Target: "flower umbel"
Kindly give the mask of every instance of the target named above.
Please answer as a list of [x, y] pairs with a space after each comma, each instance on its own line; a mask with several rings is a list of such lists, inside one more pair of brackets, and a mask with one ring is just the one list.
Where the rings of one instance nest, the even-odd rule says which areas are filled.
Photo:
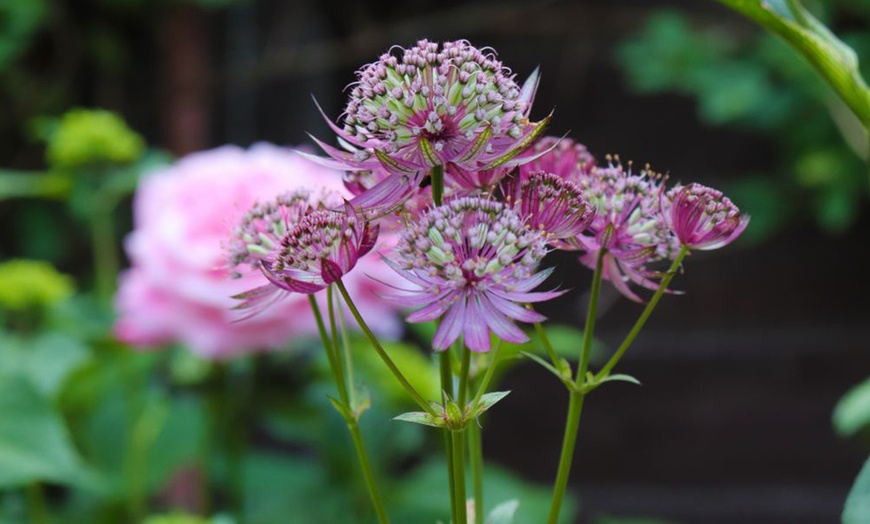
[[674, 232], [681, 244], [691, 249], [711, 250], [723, 247], [739, 237], [748, 225], [749, 217], [741, 214], [738, 208], [718, 190], [696, 183], [692, 183], [686, 186], [677, 186], [668, 192], [664, 206], [670, 205], [670, 212], [666, 215]]
[[[353, 269], [359, 259], [373, 249], [378, 235], [378, 226], [373, 226], [361, 217], [351, 205], [345, 204], [344, 212], [323, 208], [315, 209], [300, 192], [281, 197], [278, 205], [257, 206], [246, 216], [237, 232], [237, 245], [251, 237], [255, 240], [247, 245], [246, 256], [235, 250], [230, 253], [231, 261], [259, 263], [261, 270], [271, 284], [245, 292], [234, 297], [243, 301], [236, 309], [259, 308], [274, 299], [278, 290], [306, 294], [315, 293], [336, 281]], [[283, 234], [277, 242], [275, 233], [283, 230]], [[271, 212], [267, 215], [262, 213], [263, 208]]]
[[580, 177], [580, 185], [588, 202], [596, 208], [597, 213], [588, 230], [590, 234], [578, 238], [586, 252], [579, 260], [585, 265], [594, 269], [599, 250], [606, 249], [603, 274], [623, 295], [635, 301], [641, 300], [627, 285], [628, 280], [649, 289], [657, 289], [658, 284], [651, 279], [658, 274], [647, 267], [649, 263], [672, 256], [678, 248], [661, 211], [661, 178], [647, 169], [635, 174], [621, 166], [617, 160], [616, 164], [593, 169], [588, 176]]
[[578, 238], [586, 229], [594, 217], [594, 212], [582, 197], [580, 188], [570, 181], [552, 173], [536, 172], [522, 178], [512, 178], [502, 186], [506, 198], [526, 221], [528, 226], [546, 233], [548, 242], [557, 249], [574, 250], [583, 248]]
[[521, 304], [548, 300], [562, 293], [554, 291], [531, 292], [549, 276], [550, 271], [536, 272], [537, 266], [547, 251], [545, 232], [527, 228], [519, 214], [504, 204], [479, 197], [462, 197], [429, 210], [411, 227], [401, 234], [394, 261], [388, 261], [400, 275], [420, 288], [396, 298], [401, 304], [421, 308], [407, 316], [408, 322], [427, 322], [443, 317], [433, 340], [434, 350], [445, 350], [463, 334], [466, 347], [473, 351], [484, 352], [490, 350], [490, 331], [503, 340], [518, 343], [526, 342], [528, 338], [511, 320], [538, 322], [545, 319], [542, 315], [525, 308]]
[[531, 144], [544, 129], [550, 118], [538, 123], [529, 123], [528, 118], [539, 75], [533, 74], [522, 88], [516, 84], [514, 77], [492, 53], [477, 49], [464, 40], [439, 44], [422, 39], [416, 45], [402, 51], [401, 57], [386, 52], [375, 62], [364, 67], [357, 73], [358, 81], [353, 88], [346, 108], [343, 128], [332, 127], [344, 142], [346, 152], [318, 142], [326, 153], [349, 170], [372, 169], [380, 165], [394, 173], [427, 173], [433, 166], [454, 166], [469, 171], [483, 170], [505, 164]]

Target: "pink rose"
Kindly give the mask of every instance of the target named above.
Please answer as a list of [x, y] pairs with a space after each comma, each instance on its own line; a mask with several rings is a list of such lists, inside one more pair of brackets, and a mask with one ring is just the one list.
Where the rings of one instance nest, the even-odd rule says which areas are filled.
[[[231, 296], [268, 283], [260, 273], [252, 272], [239, 279], [229, 279], [225, 248], [232, 229], [247, 209], [257, 201], [267, 200], [282, 192], [303, 187], [332, 189], [350, 197], [341, 180], [341, 173], [315, 164], [288, 150], [269, 144], [258, 144], [246, 150], [231, 145], [189, 155], [170, 167], [145, 177], [140, 183], [134, 202], [134, 230], [126, 240], [125, 246], [132, 268], [122, 274], [116, 302], [119, 317], [115, 325], [115, 334], [120, 340], [135, 346], [152, 346], [179, 341], [204, 358], [221, 358], [254, 351], [262, 351], [286, 347], [293, 337], [317, 334], [307, 296], [290, 294], [259, 314], [239, 322], [240, 313], [231, 309], [237, 303]], [[388, 290], [377, 281], [396, 282], [394, 272], [387, 267], [375, 252], [362, 259], [344, 281], [373, 330], [382, 335], [395, 337], [401, 332], [401, 323], [394, 306], [376, 295]]]

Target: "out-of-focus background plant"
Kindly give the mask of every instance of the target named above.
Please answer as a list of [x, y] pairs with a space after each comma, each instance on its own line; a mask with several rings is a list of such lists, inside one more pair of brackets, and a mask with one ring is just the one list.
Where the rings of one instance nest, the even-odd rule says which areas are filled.
[[[9, 0], [0, 7], [0, 523], [369, 522], [370, 510], [340, 418], [329, 406], [329, 371], [318, 343], [302, 330], [258, 353], [214, 362], [196, 355], [194, 340], [174, 332], [150, 332], [161, 351], [138, 353], [116, 338], [114, 299], [120, 271], [136, 261], [123, 242], [133, 227], [133, 195], [142, 180], [187, 154], [229, 143], [302, 143], [323, 125], [308, 95], [315, 92], [330, 114], [338, 114], [343, 97], [330, 97], [353, 78], [352, 71], [396, 43], [463, 37], [497, 48], [523, 78], [539, 63], [545, 74], [536, 105], [556, 108], [555, 127], [596, 150], [615, 147], [636, 161], [674, 167], [671, 177], [709, 176], [754, 217], [748, 232], [762, 247], [753, 254], [731, 254], [720, 263], [721, 280], [694, 275], [686, 287], [709, 295], [737, 324], [673, 305], [661, 307], [661, 332], [652, 331], [626, 365], [660, 371], [665, 378], [637, 392], [609, 392], [589, 417], [583, 448], [598, 451], [578, 458], [577, 480], [585, 522], [660, 522], [620, 519], [609, 515], [649, 515], [693, 522], [820, 522], [837, 516], [866, 451], [870, 390], [864, 382], [843, 398], [833, 417], [839, 441], [826, 424], [837, 399], [867, 372], [868, 215], [867, 138], [854, 115], [792, 47], [712, 2], [555, 2], [539, 6], [497, 1], [478, 6], [387, 3], [232, 1], [91, 1]], [[557, 453], [562, 405], [541, 405], [559, 393], [535, 367], [519, 365], [504, 374], [512, 418], [488, 418], [487, 504], [517, 497], [522, 503], [517, 522], [531, 522], [548, 507], [548, 494], [534, 484], [546, 482]], [[377, 433], [404, 406], [401, 391], [359, 340], [353, 340], [373, 408], [363, 419], [363, 433], [378, 444], [373, 457], [397, 522], [436, 522], [448, 505], [436, 446], [416, 426], [396, 423]], [[857, 52], [868, 78], [870, 1], [838, 0], [807, 5]], [[197, 312], [209, 321], [222, 306], [193, 304], [185, 293], [190, 267], [172, 266], [159, 279], [173, 294], [151, 292], [155, 323], [161, 311], [190, 327]], [[435, 387], [428, 360], [415, 345], [427, 336], [411, 333], [388, 348], [421, 389]], [[603, 345], [637, 312], [603, 297]], [[581, 299], [565, 300], [555, 317], [569, 325], [557, 345], [570, 354]], [[865, 472], [855, 490], [870, 482]]]

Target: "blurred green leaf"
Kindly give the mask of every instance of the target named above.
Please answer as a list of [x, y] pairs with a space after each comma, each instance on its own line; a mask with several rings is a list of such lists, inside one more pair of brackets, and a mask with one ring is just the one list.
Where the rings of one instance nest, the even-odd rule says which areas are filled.
[[95, 479], [73, 446], [61, 416], [50, 403], [27, 378], [17, 374], [11, 374], [4, 371], [0, 375], [0, 469], [0, 489], [42, 481], [91, 484]]
[[[388, 490], [389, 496], [387, 503], [391, 510], [391, 516], [395, 522], [434, 522], [438, 520], [449, 521], [448, 517], [450, 508], [446, 467], [443, 460], [433, 460], [425, 462], [400, 479]], [[548, 513], [552, 494], [549, 486], [540, 486], [526, 482], [504, 469], [491, 464], [485, 464], [484, 500], [489, 501], [488, 510], [501, 501], [514, 499], [519, 501], [520, 505], [512, 524], [540, 524]], [[575, 499], [565, 498], [560, 523], [574, 522], [577, 506]]]
[[865, 524], [870, 521], [870, 460], [868, 460], [862, 468], [846, 499], [844, 510], [842, 516], [842, 524]]
[[796, 0], [789, 2], [782, 0], [718, 0], [722, 3], [754, 20], [769, 30], [779, 35], [791, 44], [793, 48], [804, 56], [826, 80], [866, 126], [870, 126], [870, 90], [862, 77], [858, 67], [858, 57], [852, 49], [839, 39]]
[[4, 336], [0, 332], [0, 370], [7, 374], [17, 374], [24, 377], [32, 383], [40, 394], [49, 399], [55, 399], [70, 376], [87, 363], [90, 358], [90, 350], [79, 341], [61, 333], [42, 333], [32, 337], [18, 337]]
[[33, 37], [44, 21], [47, 13], [47, 2], [43, 0], [6, 0], [0, 3], [0, 72], [4, 71], [27, 49]]
[[833, 414], [833, 424], [835, 429], [839, 435], [847, 437], [853, 436], [863, 429], [870, 425], [870, 377], [868, 379], [852, 388], [840, 399], [835, 408]]
[[519, 507], [519, 501], [515, 500], [509, 500], [498, 505], [487, 515], [484, 524], [513, 524], [516, 513]]

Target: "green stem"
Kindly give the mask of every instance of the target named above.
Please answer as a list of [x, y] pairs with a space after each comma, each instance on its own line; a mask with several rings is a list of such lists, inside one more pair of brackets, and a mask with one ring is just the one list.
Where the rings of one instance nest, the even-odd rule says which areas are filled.
[[558, 364], [560, 360], [553, 347], [541, 323], [537, 321], [534, 325], [535, 330], [545, 350], [553, 365], [557, 366], [558, 370]]
[[465, 413], [469, 376], [471, 352], [463, 344], [460, 350], [462, 353], [462, 357], [459, 380], [457, 400], [457, 403], [460, 409]]
[[482, 445], [482, 432], [477, 420], [473, 420], [469, 422], [468, 431], [469, 456], [470, 462], [475, 515], [473, 524], [482, 524], [484, 516], [483, 489], [483, 475], [484, 467]]
[[433, 199], [435, 206], [440, 206], [442, 203], [444, 188], [444, 169], [442, 165], [438, 165], [433, 167], [430, 172], [430, 175]]
[[[451, 505], [452, 517], [453, 522], [458, 522], [458, 512], [455, 494], [453, 457], [453, 445], [450, 430], [445, 427], [444, 432], [445, 452], [448, 472], [449, 492]], [[444, 403], [453, 398], [453, 380], [449, 349], [439, 353], [440, 377]]]
[[343, 348], [343, 357], [346, 364], [345, 369], [347, 377], [347, 387], [349, 400], [349, 404], [352, 409], [356, 409], [357, 405], [356, 400], [356, 393], [354, 367], [352, 357], [350, 340], [343, 311], [339, 308], [338, 317], [341, 339], [341, 344]]
[[371, 500], [376, 512], [379, 523], [384, 524], [390, 523], [385, 509], [374, 477], [372, 468], [368, 458], [356, 420], [352, 421], [348, 421], [348, 425], [360, 464], [367, 489]]
[[557, 524], [572, 464], [581, 414], [585, 395], [577, 391], [571, 391], [570, 398], [557, 475], [548, 523]]
[[453, 472], [455, 491], [455, 505], [457, 512], [455, 524], [467, 524], [466, 498], [464, 464], [465, 457], [464, 440], [464, 430], [451, 431], [453, 454]]
[[434, 409], [416, 390], [404, 376], [389, 356], [367, 324], [352, 300], [346, 288], [340, 279], [335, 282], [335, 283], [357, 323], [364, 333], [369, 339], [372, 345], [394, 376], [406, 390], [415, 402], [425, 411], [430, 414], [437, 416], [438, 414]]
[[46, 502], [42, 484], [37, 481], [28, 485], [26, 489], [26, 494], [29, 519], [30, 524], [48, 524], [50, 520], [48, 509]]
[[339, 391], [339, 396], [344, 402], [348, 397], [343, 378], [339, 372], [340, 365], [337, 361], [337, 356], [332, 350], [333, 346], [329, 336], [326, 330], [325, 324], [319, 307], [313, 294], [308, 294], [309, 302], [317, 324], [319, 333], [326, 353], [334, 380]]
[[577, 436], [584, 398], [581, 388], [585, 383], [593, 334], [602, 279], [603, 261], [607, 251], [603, 249], [599, 251], [593, 276], [590, 300], [584, 331], [583, 345], [581, 349], [580, 362], [575, 380], [575, 386], [570, 393], [569, 409], [567, 414], [562, 446], [548, 523], [553, 524], [557, 523], [566, 490], [574, 455]]
[[500, 351], [502, 347], [501, 339], [499, 339], [496, 344], [495, 351], [494, 349], [492, 359], [478, 387], [477, 392], [471, 403], [471, 409], [473, 413], [476, 410], [483, 395], [485, 394], [494, 375], [500, 355]]
[[662, 279], [658, 288], [649, 302], [622, 343], [617, 350], [596, 376], [596, 379], [601, 379], [607, 376], [617, 364], [638, 335], [668, 287], [671, 281], [679, 268], [682, 261], [689, 252], [687, 247], [683, 246], [674, 260], [668, 271]]
[[344, 387], [344, 393], [342, 400], [346, 402], [350, 399], [347, 390], [347, 383], [345, 379], [345, 375], [344, 364], [341, 357], [341, 350], [339, 346], [338, 331], [336, 320], [335, 302], [333, 293], [334, 289], [331, 284], [327, 289], [327, 312], [329, 321], [330, 331], [331, 352], [333, 356], [333, 360], [337, 366], [336, 370], [336, 374], [341, 377], [340, 381]]
[[105, 303], [110, 301], [114, 292], [115, 283], [119, 270], [119, 265], [111, 217], [111, 210], [96, 202], [89, 218], [91, 233], [92, 252], [94, 268], [95, 286], [98, 298]]
[[[329, 359], [330, 367], [339, 390], [340, 398], [346, 409], [350, 410], [352, 418], [344, 417], [353, 441], [358, 460], [371, 501], [374, 507], [380, 524], [389, 524], [389, 519], [385, 510], [362, 438], [358, 425], [358, 415], [354, 406], [349, 404], [349, 399], [344, 377], [340, 368], [339, 355], [329, 348], [335, 348], [327, 333], [320, 309], [313, 294], [309, 294], [309, 299], [318, 327], [322, 342]], [[331, 296], [328, 299], [329, 315], [334, 321]], [[349, 359], [346, 367], [352, 367]], [[334, 322], [332, 322], [333, 334], [335, 327]], [[331, 295], [331, 288], [327, 292]]]

